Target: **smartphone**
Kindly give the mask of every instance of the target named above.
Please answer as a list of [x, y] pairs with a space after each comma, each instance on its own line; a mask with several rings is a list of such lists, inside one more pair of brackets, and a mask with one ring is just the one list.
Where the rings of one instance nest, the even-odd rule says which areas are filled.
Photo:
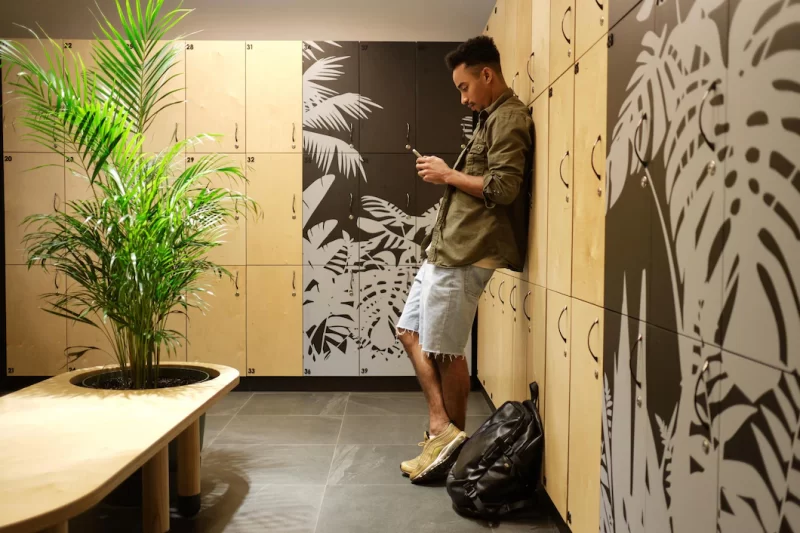
[[416, 149], [412, 149], [412, 151], [418, 158], [422, 158], [423, 157]]

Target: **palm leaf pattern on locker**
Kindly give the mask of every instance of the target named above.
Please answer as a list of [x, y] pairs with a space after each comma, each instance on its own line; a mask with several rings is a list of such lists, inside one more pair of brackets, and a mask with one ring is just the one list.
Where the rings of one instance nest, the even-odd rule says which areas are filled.
[[[800, 21], [800, 4], [786, 0], [677, 0], [661, 8], [652, 0], [645, 0], [632, 15], [644, 21], [653, 9], [677, 9], [678, 24], [646, 32], [635, 72], [615, 124], [608, 159], [609, 210], [613, 210], [625, 187], [644, 175], [665, 240], [677, 328], [680, 388], [670, 421], [648, 415], [645, 363], [636, 370], [642, 388], [634, 386], [629, 365], [635, 334], [623, 316], [617, 349], [606, 364], [601, 474], [601, 531], [698, 531], [715, 526], [720, 531], [800, 531], [800, 380], [800, 300], [796, 282], [800, 268], [800, 172], [796, 110], [800, 108], [800, 42], [795, 31]], [[717, 346], [753, 346], [758, 360], [746, 365]], [[718, 491], [711, 501], [697, 503], [698, 486]], [[651, 178], [654, 167], [665, 172], [666, 182], [660, 191]], [[719, 14], [731, 23], [727, 32], [720, 31], [712, 16]], [[646, 320], [647, 288], [643, 281], [640, 318]], [[701, 117], [697, 95], [706, 93]], [[640, 162], [640, 154], [650, 154], [646, 166]], [[645, 401], [637, 409], [637, 396]]]

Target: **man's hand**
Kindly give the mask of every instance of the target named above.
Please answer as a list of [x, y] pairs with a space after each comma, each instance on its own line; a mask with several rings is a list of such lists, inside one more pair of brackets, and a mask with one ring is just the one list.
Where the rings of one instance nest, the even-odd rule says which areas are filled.
[[440, 184], [446, 184], [448, 177], [451, 173], [451, 169], [441, 158], [434, 156], [425, 156], [417, 159], [416, 166], [419, 176], [425, 181], [429, 183]]

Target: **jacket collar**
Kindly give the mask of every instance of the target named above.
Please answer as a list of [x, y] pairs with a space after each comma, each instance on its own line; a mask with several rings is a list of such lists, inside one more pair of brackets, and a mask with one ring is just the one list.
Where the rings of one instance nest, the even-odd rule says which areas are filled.
[[513, 92], [511, 88], [507, 88], [492, 104], [482, 111], [480, 112], [479, 117], [481, 122], [485, 122], [486, 119], [497, 109], [510, 98], [513, 96]]

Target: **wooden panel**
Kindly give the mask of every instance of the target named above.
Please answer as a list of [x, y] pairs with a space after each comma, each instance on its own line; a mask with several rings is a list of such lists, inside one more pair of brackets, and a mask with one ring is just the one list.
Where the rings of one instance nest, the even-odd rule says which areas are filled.
[[547, 307], [547, 289], [536, 285], [530, 285], [531, 294], [527, 304], [527, 313], [530, 317], [528, 326], [527, 345], [527, 383], [538, 382], [540, 391], [539, 400], [539, 409], [543, 424], [545, 420], [546, 396], [546, 357]]
[[41, 297], [46, 294], [65, 290], [65, 277], [52, 271], [46, 272], [40, 267], [33, 266], [29, 271], [27, 265], [6, 266], [6, 327], [7, 375], [22, 376], [50, 376], [66, 371], [66, 320], [46, 312], [48, 305]]
[[551, 4], [550, 0], [531, 0], [532, 4], [531, 15], [531, 48], [528, 68], [532, 79], [531, 84], [531, 98], [537, 98], [550, 86], [550, 20]]
[[[246, 268], [241, 266], [227, 266], [234, 279], [227, 276], [218, 277], [212, 274], [207, 275], [204, 282], [213, 295], [202, 295], [208, 309], [189, 309], [188, 332], [187, 361], [227, 365], [237, 369], [241, 375], [246, 375], [247, 351], [246, 321], [248, 280]], [[265, 327], [260, 323], [259, 328]]]
[[516, 80], [513, 87], [515, 92], [523, 103], [527, 103], [533, 101], [533, 96], [531, 93], [531, 81], [528, 70], [531, 52], [531, 38], [532, 14], [531, 16], [532, 5], [531, 0], [518, 0], [516, 17], [514, 18], [515, 28], [514, 46], [515, 76]]
[[523, 281], [515, 282], [517, 288], [511, 295], [510, 302], [513, 312], [512, 341], [512, 388], [511, 399], [517, 401], [523, 401], [530, 396], [528, 385], [528, 352], [530, 331], [532, 327], [530, 312], [531, 298], [533, 297], [531, 285]]
[[574, 195], [572, 259], [572, 296], [602, 307], [604, 288], [605, 232], [606, 186], [605, 175], [606, 123], [607, 47], [605, 42], [599, 42], [581, 59], [576, 68], [575, 82]]
[[607, 10], [608, 0], [575, 0], [576, 5], [575, 40], [575, 46], [576, 58], [580, 59], [608, 30], [607, 20], [608, 16]]
[[575, 0], [552, 0], [551, 4], [550, 19], [550, 65], [549, 69], [550, 83], [554, 83], [558, 78], [574, 64], [575, 57], [574, 53], [575, 39]]
[[548, 227], [547, 287], [566, 295], [571, 295], [572, 229], [573, 181], [573, 96], [574, 74], [570, 70], [552, 88], [550, 105], [549, 152]]
[[247, 374], [258, 376], [302, 376], [303, 361], [302, 352], [302, 287], [303, 273], [301, 267], [272, 267], [250, 266], [247, 270], [248, 289], [247, 306]]
[[571, 319], [570, 300], [567, 296], [548, 290], [547, 299], [546, 370], [545, 407], [545, 443], [544, 466], [545, 485], [547, 492], [561, 516], [566, 521], [567, 506], [568, 460], [570, 407], [570, 323]]
[[490, 369], [493, 337], [491, 328], [492, 324], [491, 320], [492, 306], [492, 286], [497, 282], [494, 276], [489, 281], [481, 296], [478, 309], [477, 368], [477, 375], [480, 382], [487, 394], [490, 392], [491, 384]]
[[531, 213], [529, 218], [528, 243], [526, 264], [524, 277], [534, 284], [544, 287], [547, 282], [547, 275], [548, 203], [549, 175], [548, 171], [549, 151], [549, 110], [550, 100], [547, 93], [535, 100], [531, 108], [534, 125], [534, 174], [531, 183]]
[[302, 41], [251, 41], [246, 44], [247, 152], [252, 153], [302, 153], [302, 122], [303, 106], [302, 83]]
[[[25, 264], [27, 256], [23, 239], [26, 234], [36, 230], [38, 223], [28, 226], [23, 223], [26, 216], [40, 214], [51, 214], [64, 207], [64, 157], [57, 154], [21, 154], [15, 153], [3, 155], [5, 212], [5, 252], [6, 264]], [[36, 168], [44, 165], [48, 165], [43, 168]]]
[[302, 154], [297, 154], [269, 154], [247, 155], [247, 194], [258, 203], [263, 211], [263, 216], [257, 219], [251, 216], [247, 223], [247, 265], [300, 265], [302, 261], [302, 216], [302, 175], [303, 169]]
[[603, 309], [573, 298], [572, 303], [571, 337], [576, 342], [571, 346], [570, 391], [568, 501], [570, 524], [573, 533], [599, 531], [600, 507], [601, 423], [604, 418], [605, 401], [601, 371], [603, 363]]
[[[20, 72], [18, 68], [14, 67], [8, 70], [4, 69], [2, 73], [2, 105], [0, 109], [2, 113], [3, 135], [3, 152], [49, 153], [54, 148], [63, 149], [63, 143], [54, 135], [52, 146], [44, 146], [37, 141], [29, 140], [27, 136], [34, 132], [21, 122], [26, 115], [27, 100], [19, 97], [7, 82], [12, 80], [17, 83]], [[43, 39], [41, 44], [37, 39], [13, 39], [30, 52], [34, 60], [42, 67], [49, 70], [50, 68], [47, 56], [53, 57], [62, 53], [62, 40], [55, 40], [56, 46]], [[63, 73], [59, 69], [58, 76]]]
[[511, 293], [519, 291], [518, 285], [519, 281], [505, 274], [500, 274], [499, 283], [497, 290], [497, 304], [495, 308], [495, 326], [493, 331], [496, 339], [497, 346], [495, 355], [496, 365], [494, 369], [496, 388], [493, 392], [493, 401], [495, 406], [499, 407], [505, 402], [513, 399], [513, 349], [512, 340], [514, 312], [510, 304]]
[[194, 148], [196, 152], [207, 153], [240, 153], [245, 151], [245, 43], [240, 41], [191, 41], [186, 43], [186, 96], [187, 136], [192, 137], [202, 134], [222, 135], [214, 140], [205, 140]]

